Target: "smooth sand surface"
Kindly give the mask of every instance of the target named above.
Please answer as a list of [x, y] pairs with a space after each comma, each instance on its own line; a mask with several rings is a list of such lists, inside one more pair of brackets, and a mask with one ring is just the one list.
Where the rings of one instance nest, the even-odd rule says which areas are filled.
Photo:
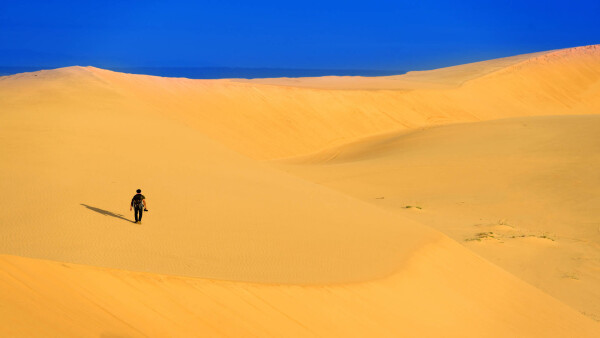
[[[331, 90], [268, 85], [256, 83], [241, 83], [236, 80], [190, 80], [118, 73], [91, 67], [72, 67], [48, 71], [21, 74], [0, 78], [1, 97], [4, 107], [19, 106], [23, 95], [30, 97], [27, 107], [63, 109], [65, 105], [87, 107], [98, 110], [100, 105], [107, 108], [151, 114], [178, 121], [236, 151], [255, 159], [272, 159], [310, 154], [325, 148], [344, 144], [366, 136], [401, 130], [410, 130], [434, 125], [521, 116], [577, 114], [591, 114], [600, 105], [598, 80], [600, 76], [600, 46], [588, 46], [545, 53], [498, 70], [495, 62], [491, 74], [475, 67], [474, 72], [484, 76], [473, 78], [457, 88], [409, 90]], [[465, 74], [457, 71], [456, 76], [458, 83], [466, 78]]]
[[413, 256], [394, 276], [369, 282], [334, 285], [275, 285], [207, 280], [107, 269], [0, 255], [0, 297], [2, 301], [0, 335], [13, 337], [52, 336], [131, 337], [144, 336], [312, 337], [316, 336], [339, 337], [396, 337], [400, 336], [445, 337], [519, 336], [524, 337], [596, 337], [599, 331], [598, 324], [542, 292], [476, 256], [455, 242], [444, 238], [415, 251]]
[[[3, 112], [0, 130], [3, 136], [0, 176], [7, 178], [0, 183], [2, 191], [0, 217], [3, 221], [1, 252], [10, 254], [134, 270], [232, 280], [290, 283], [348, 282], [383, 277], [395, 271], [410, 251], [437, 236], [434, 232], [363, 202], [286, 174], [241, 156], [166, 115], [144, 114], [120, 98], [84, 97], [52, 103], [56, 96], [37, 93], [35, 104], [23, 98], [20, 105]], [[142, 225], [132, 224], [133, 216], [129, 209], [131, 198], [139, 186], [148, 200], [149, 211]]]
[[290, 161], [296, 165], [282, 165], [283, 169], [307, 179], [369, 202], [438, 229], [492, 262], [595, 319], [600, 319], [600, 217], [599, 208], [600, 202], [600, 152], [600, 115], [579, 115], [517, 118], [446, 126], [408, 133], [381, 135]]
[[[483, 63], [412, 76], [421, 79], [417, 89], [388, 89], [386, 79], [380, 79], [382, 89], [306, 88], [232, 80], [189, 80], [117, 73], [91, 67], [73, 67], [0, 77], [0, 220], [0, 298], [3, 335], [10, 336], [445, 336], [597, 336], [600, 330], [596, 317], [598, 249], [592, 226], [579, 223], [595, 222], [593, 206], [598, 180], [593, 178], [597, 119], [593, 116], [600, 105], [600, 47], [587, 46]], [[142, 188], [150, 209], [141, 225], [133, 224], [128, 204], [136, 188]], [[527, 270], [527, 265], [555, 258], [549, 269]], [[499, 161], [497, 172], [478, 173], [474, 168]], [[584, 177], [581, 187], [559, 189], [551, 183], [556, 177], [565, 187]], [[464, 213], [454, 211], [457, 195], [471, 207]], [[519, 199], [505, 201], [517, 182]], [[399, 209], [406, 198], [421, 208]], [[458, 122], [466, 123], [420, 131], [431, 126]], [[488, 244], [500, 238], [509, 250]], [[460, 185], [460, 177], [478, 178], [469, 184]], [[516, 116], [515, 120], [478, 122]], [[544, 172], [548, 164], [558, 166], [556, 171]], [[521, 118], [521, 116], [562, 115], [553, 117]], [[476, 157], [489, 149], [489, 159]], [[586, 170], [581, 158], [592, 159]], [[566, 278], [552, 275], [559, 268]], [[526, 130], [519, 129], [522, 124], [536, 126]], [[294, 161], [258, 161], [286, 158]], [[553, 217], [544, 223], [539, 215]]]

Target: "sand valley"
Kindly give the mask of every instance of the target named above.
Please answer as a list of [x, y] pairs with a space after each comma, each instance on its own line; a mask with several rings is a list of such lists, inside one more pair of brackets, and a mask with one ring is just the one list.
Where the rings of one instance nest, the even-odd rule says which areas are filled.
[[[593, 45], [517, 56], [395, 76], [195, 80], [119, 73], [93, 67], [69, 67], [0, 77], [0, 335], [8, 337], [65, 336], [386, 337], [412, 336], [427, 337], [599, 337], [600, 331], [600, 45]], [[138, 187], [149, 201], [143, 224], [133, 224], [128, 202]]]

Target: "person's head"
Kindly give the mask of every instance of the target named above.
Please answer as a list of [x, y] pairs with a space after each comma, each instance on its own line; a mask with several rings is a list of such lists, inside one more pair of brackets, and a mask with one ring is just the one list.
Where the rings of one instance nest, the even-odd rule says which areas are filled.
[[141, 189], [137, 189], [136, 193], [137, 191], [137, 193], [141, 193]]

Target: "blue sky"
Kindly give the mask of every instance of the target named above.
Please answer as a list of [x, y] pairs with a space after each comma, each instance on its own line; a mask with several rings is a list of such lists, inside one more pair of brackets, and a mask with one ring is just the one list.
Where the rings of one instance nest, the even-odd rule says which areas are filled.
[[0, 66], [44, 66], [93, 65], [101, 67], [171, 66], [194, 67], [260, 67], [279, 68], [411, 70], [432, 68], [530, 52], [600, 43], [600, 1], [417, 1], [224, 1], [21, 1], [1, 0], [0, 5]]

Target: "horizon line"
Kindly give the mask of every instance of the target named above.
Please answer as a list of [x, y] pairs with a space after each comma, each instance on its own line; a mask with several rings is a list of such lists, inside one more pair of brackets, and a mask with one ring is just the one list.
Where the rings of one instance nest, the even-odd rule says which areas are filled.
[[129, 66], [101, 67], [90, 65], [83, 66], [77, 65], [55, 67], [51, 66], [4, 66], [0, 65], [0, 76], [8, 76], [22, 73], [73, 67], [91, 67], [113, 71], [135, 74], [171, 77], [184, 77], [192, 79], [207, 79], [242, 78], [298, 77], [333, 76], [381, 76], [400, 75], [409, 72], [404, 70], [393, 70], [354, 68], [294, 68], [272, 67], [242, 67], [220, 66]]

